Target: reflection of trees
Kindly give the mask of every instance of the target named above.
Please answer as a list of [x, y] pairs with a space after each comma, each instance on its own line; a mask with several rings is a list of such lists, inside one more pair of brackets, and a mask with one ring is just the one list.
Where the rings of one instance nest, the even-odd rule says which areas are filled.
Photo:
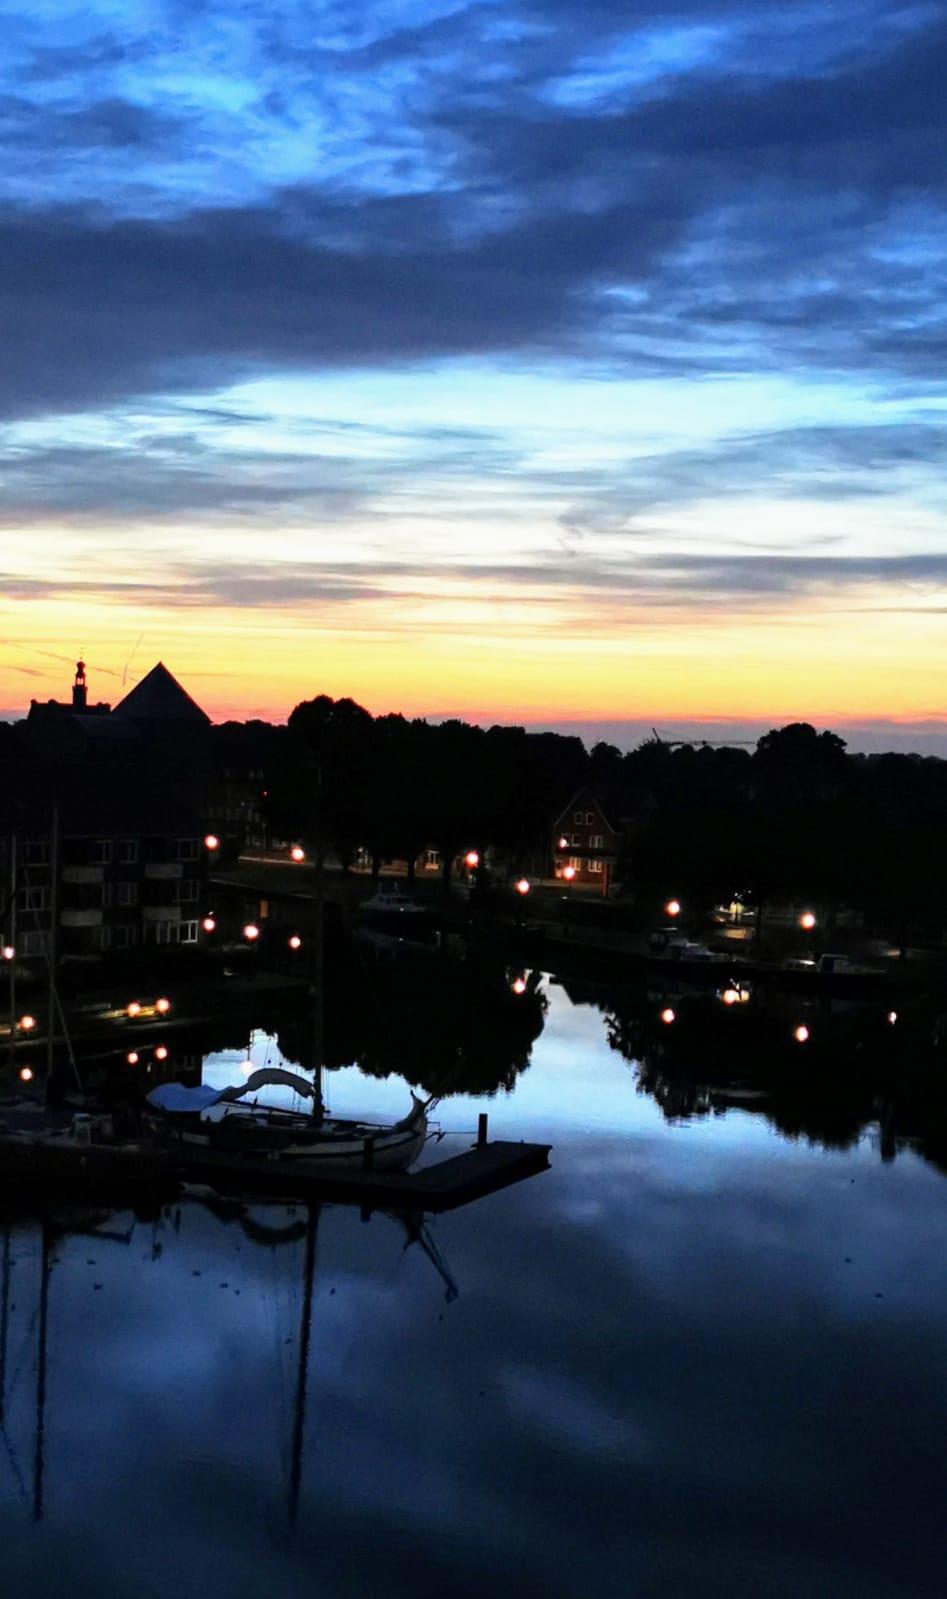
[[837, 1017], [823, 1013], [812, 1020], [812, 1038], [802, 1047], [793, 1040], [790, 1018], [773, 1010], [726, 1011], [714, 997], [673, 1001], [677, 1016], [672, 1026], [660, 1022], [661, 1003], [643, 994], [625, 996], [605, 1010], [605, 1029], [610, 1046], [635, 1065], [638, 1091], [650, 1095], [670, 1121], [738, 1109], [764, 1116], [782, 1135], [828, 1149], [847, 1149], [870, 1128], [879, 1128], [882, 1157], [887, 1159], [908, 1145], [947, 1172], [947, 1083], [943, 1045], [936, 1040], [931, 1015], [922, 1008], [892, 1029], [874, 1006]]
[[[326, 1064], [329, 1069], [354, 1064], [371, 1076], [399, 1075], [430, 1094], [488, 1094], [510, 1089], [529, 1064], [532, 1045], [542, 1031], [547, 1002], [536, 973], [526, 980], [526, 992], [515, 994], [507, 968], [498, 961], [470, 959], [460, 962], [419, 954], [390, 962], [352, 957], [334, 963], [326, 1010]], [[288, 1059], [307, 1065], [312, 1062], [311, 1031], [307, 1017], [299, 1015], [282, 1020], [278, 1032], [280, 1050]]]

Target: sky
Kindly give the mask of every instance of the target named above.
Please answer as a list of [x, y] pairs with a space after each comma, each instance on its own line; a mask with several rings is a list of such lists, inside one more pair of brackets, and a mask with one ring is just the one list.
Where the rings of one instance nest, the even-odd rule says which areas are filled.
[[372, 710], [568, 728], [632, 743], [652, 726], [736, 738], [800, 716], [848, 734], [852, 746], [947, 749], [947, 569], [944, 81], [947, 77], [947, 17], [942, 6], [861, 0], [473, 0], [82, 0], [0, 1], [0, 710], [7, 715], [68, 688], [70, 659], [86, 654], [93, 696], [112, 700], [160, 657], [214, 716], [283, 718], [302, 697], [349, 694]]

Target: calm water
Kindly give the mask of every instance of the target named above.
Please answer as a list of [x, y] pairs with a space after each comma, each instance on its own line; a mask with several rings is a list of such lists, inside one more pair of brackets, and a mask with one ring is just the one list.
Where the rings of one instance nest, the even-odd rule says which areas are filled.
[[[393, 1219], [345, 1210], [254, 1206], [244, 1217], [190, 1200], [153, 1227], [126, 1214], [60, 1214], [49, 1230], [41, 1470], [37, 1470], [37, 1352], [41, 1329], [42, 1228], [32, 1219], [13, 1224], [0, 1467], [0, 1568], [10, 1595], [195, 1596], [569, 1596], [928, 1596], [945, 1592], [942, 1524], [947, 1487], [947, 1184], [914, 1154], [883, 1165], [871, 1136], [843, 1155], [788, 1142], [747, 1110], [671, 1126], [636, 1084], [634, 1067], [609, 1049], [602, 1016], [550, 986], [547, 1022], [513, 1094], [486, 1101], [455, 1098], [442, 1107], [442, 1126], [473, 1129], [478, 1108], [490, 1109], [492, 1135], [552, 1142], [552, 1171], [438, 1220], [414, 1243]], [[402, 1114], [408, 1095], [399, 1079], [367, 1080], [354, 1071], [332, 1074], [331, 1101], [338, 1112]], [[314, 1244], [314, 1288], [304, 1416], [300, 1370], [307, 1250]], [[207, 1066], [232, 1076], [233, 1058]]]

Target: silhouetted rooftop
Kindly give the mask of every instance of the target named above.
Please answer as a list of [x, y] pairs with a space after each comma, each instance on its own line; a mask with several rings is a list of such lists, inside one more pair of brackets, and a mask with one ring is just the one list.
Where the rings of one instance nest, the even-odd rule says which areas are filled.
[[160, 661], [124, 698], [114, 709], [112, 716], [136, 721], [169, 723], [173, 722], [207, 726], [210, 720], [206, 714], [187, 693], [169, 670]]

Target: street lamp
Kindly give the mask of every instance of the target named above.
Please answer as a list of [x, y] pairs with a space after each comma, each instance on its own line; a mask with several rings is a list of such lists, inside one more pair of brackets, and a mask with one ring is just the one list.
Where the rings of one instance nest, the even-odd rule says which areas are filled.
[[126, 1013], [129, 1018], [135, 1018], [141, 1013], [142, 1007], [139, 1001], [131, 1001], [126, 1008]]
[[22, 1082], [27, 1083], [33, 1080], [33, 1072], [31, 1068], [27, 1066], [19, 1070], [19, 1077]]
[[660, 1019], [664, 1024], [669, 1025], [673, 1023], [676, 1019], [676, 1012], [670, 1007], [665, 1007], [660, 1014]]
[[129, 1051], [126, 1056], [126, 1060], [129, 1065], [137, 1065], [140, 1059], [138, 1051]]
[[799, 917], [799, 924], [802, 929], [809, 931], [815, 928], [817, 919], [814, 913], [810, 911], [806, 911]]
[[169, 1052], [167, 1047], [163, 1045], [159, 1045], [154, 1051], [155, 1059], [161, 1061], [166, 1060]]
[[3, 946], [0, 952], [4, 961], [10, 961], [14, 960], [16, 951], [12, 945], [7, 944]]
[[220, 841], [218, 835], [209, 832], [204, 838], [203, 842], [206, 849], [210, 852], [216, 851], [220, 846]]
[[519, 895], [524, 896], [528, 894], [531, 886], [529, 882], [525, 877], [521, 877], [514, 885], [515, 890]]
[[296, 863], [301, 863], [305, 858], [305, 852], [301, 845], [296, 844], [292, 846], [289, 852], [291, 860]]
[[562, 878], [570, 882], [576, 877], [576, 869], [573, 865], [569, 864], [562, 869]]
[[291, 935], [288, 941], [289, 948], [294, 951], [300, 950], [302, 943], [301, 938], [297, 935]]
[[808, 1041], [810, 1034], [809, 1028], [804, 1024], [800, 1024], [794, 1030], [793, 1037], [796, 1042], [802, 1044]]
[[464, 863], [468, 869], [473, 870], [479, 866], [480, 860], [478, 851], [471, 849], [466, 852], [464, 856]]
[[215, 931], [216, 927], [216, 919], [211, 915], [207, 915], [202, 919], [201, 926], [203, 931], [209, 934]]
[[527, 983], [523, 977], [517, 977], [513, 982], [511, 986], [514, 993], [518, 995], [525, 994], [527, 987]]
[[260, 928], [254, 923], [247, 923], [243, 929], [243, 935], [245, 939], [252, 943], [258, 939], [260, 935]]
[[682, 908], [680, 902], [676, 899], [671, 899], [666, 904], [664, 908], [667, 915], [673, 918], [679, 916]]

